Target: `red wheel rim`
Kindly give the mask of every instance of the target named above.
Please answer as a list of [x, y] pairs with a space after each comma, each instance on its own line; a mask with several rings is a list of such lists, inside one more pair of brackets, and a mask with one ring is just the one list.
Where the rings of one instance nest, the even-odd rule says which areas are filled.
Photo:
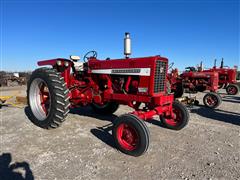
[[217, 100], [218, 101], [216, 97], [214, 96], [209, 95], [209, 96], [206, 97], [206, 102], [209, 106], [213, 106], [217, 104]]
[[173, 118], [165, 118], [165, 122], [168, 124], [172, 126], [176, 126], [180, 124], [181, 124], [182, 120], [182, 114], [180, 110], [175, 108], [173, 108]]
[[45, 84], [46, 83], [41, 83], [39, 86], [40, 91], [39, 92], [41, 106], [46, 115], [48, 115], [49, 110], [50, 106], [50, 96], [48, 88]]
[[132, 151], [136, 149], [139, 143], [139, 137], [137, 132], [135, 128], [133, 128], [130, 124], [124, 123], [123, 123], [119, 125], [117, 129], [117, 139], [121, 147], [125, 149], [125, 150]]
[[228, 92], [231, 94], [235, 94], [237, 90], [235, 87], [229, 87]]

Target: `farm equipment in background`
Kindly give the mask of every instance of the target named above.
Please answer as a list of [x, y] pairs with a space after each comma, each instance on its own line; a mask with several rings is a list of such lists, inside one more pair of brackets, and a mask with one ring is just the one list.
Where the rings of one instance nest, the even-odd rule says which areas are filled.
[[[169, 68], [170, 72], [170, 73], [167, 74], [167, 78], [169, 85], [169, 89], [170, 89], [169, 91], [174, 93], [174, 97], [176, 98], [180, 98], [184, 94], [184, 90], [182, 80], [179, 74], [179, 72], [177, 68], [173, 69]], [[174, 63], [170, 64], [173, 65], [173, 64]]]
[[23, 96], [17, 96], [14, 95], [10, 96], [0, 96], [0, 108], [1, 110], [2, 106], [7, 106], [8, 108], [8, 106], [20, 108], [26, 107], [25, 106], [27, 103], [27, 98]]
[[157, 56], [137, 58], [128, 58], [131, 53], [129, 33], [126, 32], [124, 42], [124, 54], [127, 56], [123, 59], [111, 59], [101, 60], [97, 59], [97, 51], [91, 51], [86, 54], [83, 59], [84, 62], [79, 62], [79, 56], [70, 56], [70, 59], [59, 58], [55, 59], [41, 61], [37, 62], [39, 66], [52, 66], [49, 68], [45, 67], [37, 69], [33, 72], [29, 81], [27, 90], [28, 102], [30, 109], [30, 120], [37, 126], [48, 129], [53, 128], [57, 128], [66, 118], [70, 108], [90, 105], [96, 113], [105, 114], [112, 114], [117, 110], [120, 104], [127, 105], [135, 110], [131, 113], [122, 115], [113, 122], [113, 129], [112, 134], [118, 149], [127, 154], [134, 156], [140, 156], [148, 149], [149, 143], [149, 131], [143, 120], [149, 120], [154, 116], [159, 116], [162, 124], [171, 129], [179, 130], [186, 126], [189, 119], [189, 115], [187, 109], [181, 103], [174, 101], [174, 97], [172, 93], [168, 94], [167, 91], [166, 78], [168, 66], [168, 59], [163, 57]]
[[240, 71], [237, 71], [237, 80], [240, 80]]
[[[27, 73], [11, 73], [3, 72], [3, 70], [0, 74], [0, 87], [3, 86], [15, 86], [22, 85], [26, 84], [27, 80]], [[29, 74], [28, 75], [29, 77]]]
[[224, 88], [225, 88], [227, 93], [230, 95], [234, 95], [238, 94], [239, 90], [239, 86], [237, 84], [237, 68], [229, 68], [228, 66], [224, 66], [224, 64], [223, 57], [221, 63], [220, 68], [216, 67], [216, 61], [215, 59], [213, 68], [205, 70], [202, 70], [202, 72], [217, 72], [219, 75], [219, 89]]
[[200, 72], [194, 67], [187, 67], [185, 71], [181, 74], [179, 76], [178, 70], [176, 69], [172, 69], [167, 78], [170, 84], [171, 90], [174, 94], [175, 99], [176, 98], [181, 98], [184, 92], [191, 93], [193, 94], [198, 92], [202, 92], [206, 90], [207, 90], [211, 91], [203, 97], [203, 101], [204, 105], [210, 108], [216, 108], [220, 105], [222, 101], [221, 96], [217, 93], [218, 87], [218, 73], [216, 72]]
[[0, 107], [1, 109], [3, 105], [4, 107], [4, 103], [5, 104], [7, 100], [11, 99], [13, 96], [0, 96]]

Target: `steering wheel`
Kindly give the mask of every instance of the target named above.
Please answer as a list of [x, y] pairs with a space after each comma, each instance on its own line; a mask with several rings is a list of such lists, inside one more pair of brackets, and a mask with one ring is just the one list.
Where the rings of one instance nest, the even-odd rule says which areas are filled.
[[[86, 53], [83, 58], [83, 61], [86, 62], [86, 60], [87, 60], [92, 57], [96, 58], [97, 56], [97, 52], [95, 51], [90, 51]], [[91, 54], [93, 55], [90, 55]]]

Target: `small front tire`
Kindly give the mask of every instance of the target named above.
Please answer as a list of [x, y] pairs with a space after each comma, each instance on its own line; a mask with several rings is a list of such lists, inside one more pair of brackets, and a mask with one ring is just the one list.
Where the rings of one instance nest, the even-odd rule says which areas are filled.
[[226, 91], [228, 95], [235, 95], [239, 93], [239, 87], [235, 84], [231, 84], [227, 86]]
[[132, 114], [126, 114], [117, 118], [114, 125], [113, 130], [113, 137], [117, 148], [122, 152], [129, 155], [134, 156], [140, 156], [144, 154], [147, 150], [149, 146], [149, 132], [147, 127], [143, 121], [141, 120], [136, 116]]
[[211, 108], [216, 108], [222, 103], [222, 99], [220, 95], [216, 93], [210, 92], [211, 93], [207, 93], [203, 98], [203, 102], [206, 107]]
[[174, 101], [172, 105], [174, 117], [168, 117], [160, 116], [160, 119], [163, 125], [168, 128], [171, 129], [175, 130], [179, 130], [183, 128], [188, 124], [189, 118], [189, 114], [187, 108], [182, 104], [180, 102]]

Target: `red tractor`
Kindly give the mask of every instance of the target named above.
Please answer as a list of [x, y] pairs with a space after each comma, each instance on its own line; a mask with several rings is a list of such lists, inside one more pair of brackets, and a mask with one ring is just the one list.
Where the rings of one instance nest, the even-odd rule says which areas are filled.
[[212, 108], [216, 108], [221, 104], [222, 100], [220, 95], [216, 93], [218, 89], [218, 73], [216, 72], [199, 72], [193, 67], [187, 67], [185, 71], [181, 74], [179, 75], [177, 69], [172, 69], [170, 73], [168, 75], [168, 81], [170, 82], [171, 90], [174, 94], [175, 98], [178, 98], [182, 96], [184, 92], [194, 93], [201, 92], [206, 91], [204, 90], [209, 90], [210, 92], [206, 94], [203, 98], [203, 103], [204, 101], [205, 106]]
[[239, 86], [235, 83], [237, 83], [237, 68], [231, 68], [224, 66], [224, 62], [222, 58], [221, 65], [218, 69], [216, 66], [216, 61], [215, 59], [214, 66], [214, 67], [210, 69], [204, 70], [201, 72], [217, 72], [219, 75], [219, 88], [226, 88], [226, 92], [230, 95], [234, 95], [238, 94], [239, 90]]
[[134, 156], [139, 156], [148, 150], [149, 142], [149, 131], [143, 120], [151, 120], [155, 115], [159, 116], [162, 124], [171, 129], [179, 130], [186, 126], [189, 119], [189, 115], [187, 109], [181, 104], [174, 101], [173, 94], [168, 94], [166, 90], [166, 79], [168, 64], [168, 59], [163, 57], [157, 56], [137, 58], [128, 58], [131, 53], [130, 48], [130, 40], [129, 33], [125, 33], [125, 59], [114, 59], [98, 60], [96, 51], [90, 51], [83, 58], [84, 62], [79, 62], [79, 56], [70, 56], [70, 60], [61, 58], [41, 61], [37, 62], [39, 66], [50, 66], [50, 68], [45, 67], [37, 69], [33, 72], [28, 84], [27, 94], [31, 120], [37, 126], [48, 129], [59, 127], [67, 116], [70, 108], [90, 105], [96, 113], [107, 114], [112, 114], [117, 110], [120, 104], [127, 105], [135, 110], [130, 113], [122, 115], [114, 121], [112, 133], [117, 148], [124, 153]]

